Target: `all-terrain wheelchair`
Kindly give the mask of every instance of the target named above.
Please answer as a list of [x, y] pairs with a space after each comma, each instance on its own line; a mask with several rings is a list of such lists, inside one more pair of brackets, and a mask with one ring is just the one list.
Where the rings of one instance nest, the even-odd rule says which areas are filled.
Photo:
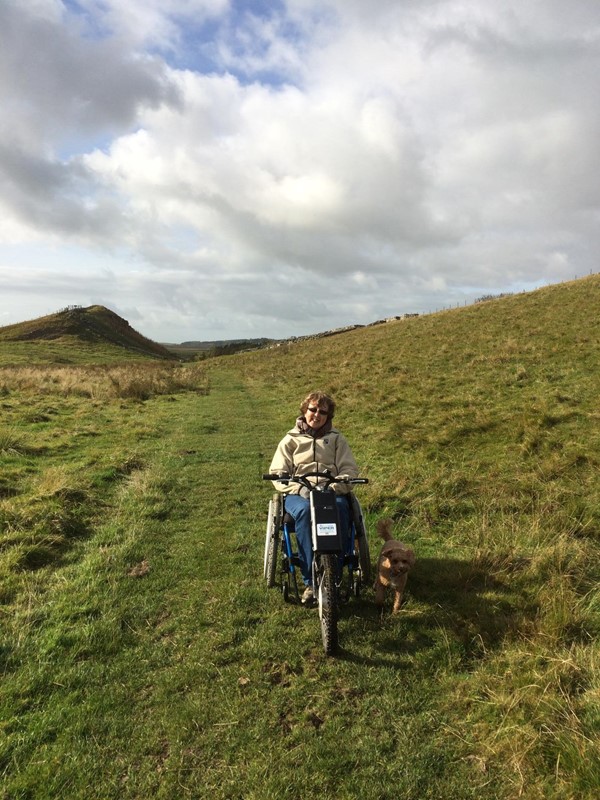
[[[309, 491], [313, 550], [313, 585], [318, 605], [324, 651], [331, 656], [338, 648], [338, 614], [339, 604], [360, 595], [361, 586], [370, 579], [370, 556], [367, 536], [361, 507], [353, 491], [345, 496], [349, 504], [350, 534], [345, 547], [341, 532], [335, 494], [331, 484], [342, 483], [353, 485], [368, 483], [368, 479], [335, 477], [328, 472], [314, 472], [295, 477], [277, 474], [263, 474], [263, 479], [299, 484]], [[269, 588], [280, 586], [285, 601], [300, 602], [297, 576], [300, 562], [294, 532], [294, 520], [285, 510], [285, 494], [275, 493], [269, 503], [264, 556], [264, 577]]]

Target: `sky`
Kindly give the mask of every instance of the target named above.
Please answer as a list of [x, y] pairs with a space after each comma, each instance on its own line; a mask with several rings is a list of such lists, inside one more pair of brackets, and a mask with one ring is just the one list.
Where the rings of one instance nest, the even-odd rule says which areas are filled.
[[159, 342], [297, 336], [409, 313], [423, 313], [470, 303], [483, 296], [527, 290], [600, 271], [600, 2], [596, 0], [270, 0], [0, 0], [0, 326], [52, 313], [70, 305], [104, 305], [124, 317], [141, 333]]

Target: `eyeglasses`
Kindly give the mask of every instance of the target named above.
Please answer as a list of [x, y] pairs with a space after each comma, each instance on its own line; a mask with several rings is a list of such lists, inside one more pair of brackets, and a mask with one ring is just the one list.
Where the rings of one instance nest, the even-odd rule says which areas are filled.
[[314, 414], [328, 415], [328, 410], [323, 409], [315, 407], [310, 407], [310, 406], [306, 409], [310, 412]]

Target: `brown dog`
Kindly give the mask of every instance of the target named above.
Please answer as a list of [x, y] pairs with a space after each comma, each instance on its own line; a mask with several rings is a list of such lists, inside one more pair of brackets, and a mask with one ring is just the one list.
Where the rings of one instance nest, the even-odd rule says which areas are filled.
[[377, 567], [377, 575], [374, 585], [376, 605], [383, 606], [386, 588], [391, 587], [395, 593], [392, 613], [397, 613], [400, 609], [404, 589], [406, 585], [408, 573], [415, 562], [414, 551], [401, 542], [393, 539], [391, 530], [393, 522], [390, 518], [377, 521], [377, 534], [385, 541], [380, 552]]

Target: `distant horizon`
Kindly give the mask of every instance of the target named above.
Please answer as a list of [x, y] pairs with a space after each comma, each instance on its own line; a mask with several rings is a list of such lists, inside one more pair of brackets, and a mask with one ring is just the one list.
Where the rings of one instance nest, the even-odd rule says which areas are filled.
[[132, 327], [135, 331], [151, 341], [162, 346], [170, 346], [180, 347], [195, 343], [203, 345], [237, 343], [260, 341], [283, 341], [318, 337], [332, 331], [339, 332], [352, 329], [371, 326], [406, 317], [421, 316], [439, 313], [520, 294], [525, 294], [568, 283], [586, 279], [600, 272], [590, 271], [588, 275], [575, 277], [553, 283], [548, 283], [529, 289], [516, 292], [501, 292], [479, 297], [468, 303], [449, 305], [425, 312], [407, 312], [392, 315], [367, 322], [353, 323], [298, 335], [292, 334], [285, 336], [238, 336], [200, 339], [202, 338], [189, 338], [178, 341], [154, 339], [116, 310], [101, 303], [93, 302], [86, 306], [75, 303], [63, 306], [56, 310], [30, 318], [0, 326], [0, 329], [29, 322], [71, 310], [81, 309], [86, 310], [93, 307], [101, 307], [118, 316]]

